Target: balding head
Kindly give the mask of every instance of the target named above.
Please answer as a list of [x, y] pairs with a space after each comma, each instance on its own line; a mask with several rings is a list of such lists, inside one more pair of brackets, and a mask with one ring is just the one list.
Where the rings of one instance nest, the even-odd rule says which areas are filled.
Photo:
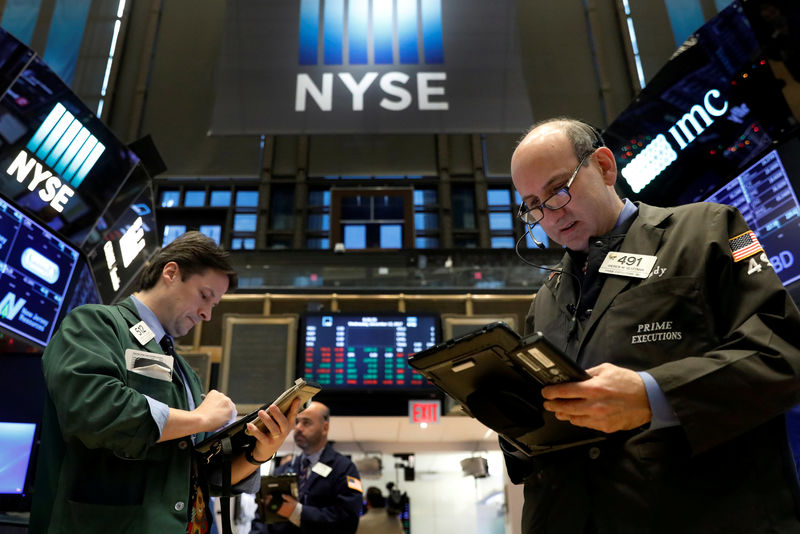
[[[611, 230], [616, 222], [623, 205], [613, 187], [616, 180], [616, 163], [610, 149], [599, 146], [599, 135], [584, 123], [570, 119], [561, 118], [539, 123], [526, 134], [514, 152], [511, 162], [512, 181], [528, 207], [534, 208], [544, 204], [543, 217], [539, 223], [551, 239], [573, 250], [587, 250], [589, 237], [602, 235]], [[547, 203], [551, 196], [568, 185], [574, 173], [574, 178], [569, 186], [569, 202], [558, 209], [547, 209]]]
[[323, 448], [327, 442], [327, 437], [329, 426], [330, 411], [327, 406], [319, 402], [311, 402], [308, 407], [298, 414], [294, 434], [294, 439], [299, 448], [306, 454], [311, 454]]

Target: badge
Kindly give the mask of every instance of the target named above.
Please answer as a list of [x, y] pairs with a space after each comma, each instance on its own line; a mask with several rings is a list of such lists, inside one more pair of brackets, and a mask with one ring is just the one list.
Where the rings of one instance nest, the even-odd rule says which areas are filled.
[[130, 331], [141, 345], [144, 346], [151, 340], [155, 337], [153, 333], [144, 321], [141, 321], [129, 329]]
[[126, 367], [129, 371], [156, 379], [163, 380], [168, 382], [172, 380], [172, 376], [174, 360], [172, 356], [130, 349], [126, 349], [125, 354]]
[[637, 254], [625, 252], [609, 252], [600, 267], [599, 272], [607, 274], [630, 277], [641, 278], [643, 279], [649, 276], [657, 260], [656, 256]]
[[312, 468], [312, 472], [316, 473], [323, 477], [327, 477], [332, 471], [332, 468], [318, 461]]

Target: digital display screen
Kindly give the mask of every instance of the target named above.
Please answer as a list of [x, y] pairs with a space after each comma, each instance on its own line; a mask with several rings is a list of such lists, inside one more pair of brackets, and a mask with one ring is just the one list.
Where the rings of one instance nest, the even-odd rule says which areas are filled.
[[80, 257], [78, 251], [29, 218], [10, 204], [0, 199], [0, 325], [40, 345], [46, 345], [52, 334], [61, 310], [75, 269]]
[[0, 100], [0, 191], [17, 205], [31, 213], [46, 226], [62, 235], [75, 245], [81, 247], [95, 223], [139, 160], [133, 152], [117, 140], [108, 129], [40, 58], [34, 57], [19, 75]]
[[301, 330], [301, 351], [303, 355], [302, 369], [305, 379], [317, 382], [327, 391], [337, 389], [361, 389], [402, 390], [431, 389], [430, 383], [408, 365], [408, 356], [435, 345], [439, 339], [439, 316], [427, 314], [351, 314], [305, 314]]
[[794, 141], [769, 152], [705, 200], [733, 206], [740, 211], [751, 229], [755, 232], [773, 267], [785, 286], [800, 279], [800, 216], [800, 205], [790, 177], [790, 172], [800, 179], [797, 167], [791, 157], [785, 162], [781, 157], [781, 153], [796, 154], [800, 146], [800, 142]]
[[104, 233], [100, 243], [88, 255], [99, 293], [104, 303], [112, 303], [127, 295], [127, 291], [148, 259], [158, 250], [158, 234], [155, 217], [152, 187], [148, 184], [122, 213], [118, 220]]
[[725, 183], [730, 176], [747, 166], [793, 126], [795, 121], [781, 90], [782, 85], [776, 77], [744, 10], [738, 3], [733, 3], [701, 27], [658, 72], [634, 100], [602, 134], [607, 145], [615, 155], [619, 176], [617, 184], [623, 196], [660, 206], [670, 206], [687, 203], [710, 194]]
[[36, 430], [36, 423], [0, 422], [0, 494], [23, 494]]

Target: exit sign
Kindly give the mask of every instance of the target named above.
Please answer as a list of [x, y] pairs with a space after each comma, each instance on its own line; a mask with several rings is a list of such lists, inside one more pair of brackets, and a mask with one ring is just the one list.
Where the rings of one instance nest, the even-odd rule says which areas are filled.
[[416, 424], [425, 423], [437, 423], [439, 419], [439, 415], [441, 408], [441, 401], [437, 400], [413, 401], [408, 401], [409, 417], [411, 422]]

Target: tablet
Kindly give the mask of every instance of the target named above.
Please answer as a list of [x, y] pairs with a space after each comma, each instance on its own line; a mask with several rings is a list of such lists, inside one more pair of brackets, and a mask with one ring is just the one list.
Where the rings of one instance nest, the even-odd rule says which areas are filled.
[[603, 434], [597, 431], [575, 426], [567, 422], [556, 419], [553, 413], [543, 409], [542, 386], [591, 378], [588, 374], [539, 333], [522, 338], [501, 321], [409, 356], [409, 364], [436, 386], [461, 404], [467, 413], [495, 431], [527, 456], [531, 456], [606, 439]]
[[[296, 499], [299, 499], [298, 483], [298, 478], [296, 474], [282, 474], [284, 475], [262, 476], [261, 479], [260, 488], [255, 497], [258, 513], [264, 523], [269, 524], [288, 521], [288, 519], [276, 513], [284, 501], [282, 495], [290, 495]], [[269, 502], [267, 502], [267, 496], [270, 496]]]
[[308, 382], [299, 377], [292, 386], [281, 394], [275, 401], [263, 405], [234, 422], [209, 436], [195, 446], [195, 452], [207, 463], [222, 452], [222, 441], [225, 437], [230, 438], [234, 451], [238, 451], [252, 446], [255, 439], [247, 429], [247, 423], [254, 422], [263, 431], [265, 427], [258, 417], [258, 411], [267, 409], [271, 404], [275, 404], [283, 413], [287, 414], [294, 399], [298, 397], [301, 401], [300, 410], [308, 403], [313, 396], [321, 390], [321, 386], [313, 382]]

